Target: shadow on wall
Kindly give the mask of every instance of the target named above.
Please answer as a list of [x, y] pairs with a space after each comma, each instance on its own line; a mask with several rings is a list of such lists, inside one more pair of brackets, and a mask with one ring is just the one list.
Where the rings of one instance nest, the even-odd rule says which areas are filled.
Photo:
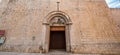
[[120, 25], [117, 26], [120, 27]]

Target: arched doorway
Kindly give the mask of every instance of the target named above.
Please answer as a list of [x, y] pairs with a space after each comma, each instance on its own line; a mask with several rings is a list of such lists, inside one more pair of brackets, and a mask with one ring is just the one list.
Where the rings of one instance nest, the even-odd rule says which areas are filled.
[[[47, 52], [51, 49], [64, 49], [68, 52], [70, 52], [71, 47], [70, 49], [71, 46], [70, 41], [70, 25], [72, 24], [70, 19], [68, 15], [66, 13], [59, 11], [55, 11], [50, 13], [49, 13], [45, 19], [43, 23], [44, 24], [44, 28], [46, 29], [43, 29], [47, 31], [43, 32], [46, 34], [44, 34], [45, 38], [44, 47], [43, 46], [44, 52]], [[60, 41], [55, 41], [58, 40]]]
[[52, 50], [57, 50], [55, 49], [60, 50], [66, 50], [66, 42], [65, 29], [65, 22], [66, 22], [63, 17], [59, 16], [57, 16], [53, 17], [50, 21], [50, 38], [49, 49]]

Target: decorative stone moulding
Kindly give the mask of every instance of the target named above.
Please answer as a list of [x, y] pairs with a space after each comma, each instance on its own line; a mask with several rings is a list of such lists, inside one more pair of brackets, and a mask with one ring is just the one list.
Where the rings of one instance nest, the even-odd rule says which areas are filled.
[[64, 12], [60, 11], [53, 11], [51, 12], [47, 15], [43, 21], [43, 25], [50, 25], [49, 21], [50, 21], [51, 18], [59, 16], [65, 18], [66, 18], [66, 23], [64, 24], [68, 25], [72, 25], [72, 23], [69, 16], [67, 16], [69, 15]]

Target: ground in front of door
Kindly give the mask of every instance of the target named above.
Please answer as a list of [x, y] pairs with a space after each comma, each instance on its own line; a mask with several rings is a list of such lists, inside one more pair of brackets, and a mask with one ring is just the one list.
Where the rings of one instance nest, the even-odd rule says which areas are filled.
[[68, 53], [64, 51], [52, 50], [50, 52], [45, 54], [35, 53], [26, 53], [14, 52], [0, 52], [0, 55], [102, 55], [100, 54], [78, 54]]

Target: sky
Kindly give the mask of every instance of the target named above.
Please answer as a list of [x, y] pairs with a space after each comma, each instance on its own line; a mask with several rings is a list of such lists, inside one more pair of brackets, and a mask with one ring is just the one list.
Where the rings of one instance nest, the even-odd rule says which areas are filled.
[[0, 4], [1, 2], [3, 0], [0, 0]]
[[106, 4], [107, 3], [109, 8], [120, 8], [120, 0], [106, 0]]

